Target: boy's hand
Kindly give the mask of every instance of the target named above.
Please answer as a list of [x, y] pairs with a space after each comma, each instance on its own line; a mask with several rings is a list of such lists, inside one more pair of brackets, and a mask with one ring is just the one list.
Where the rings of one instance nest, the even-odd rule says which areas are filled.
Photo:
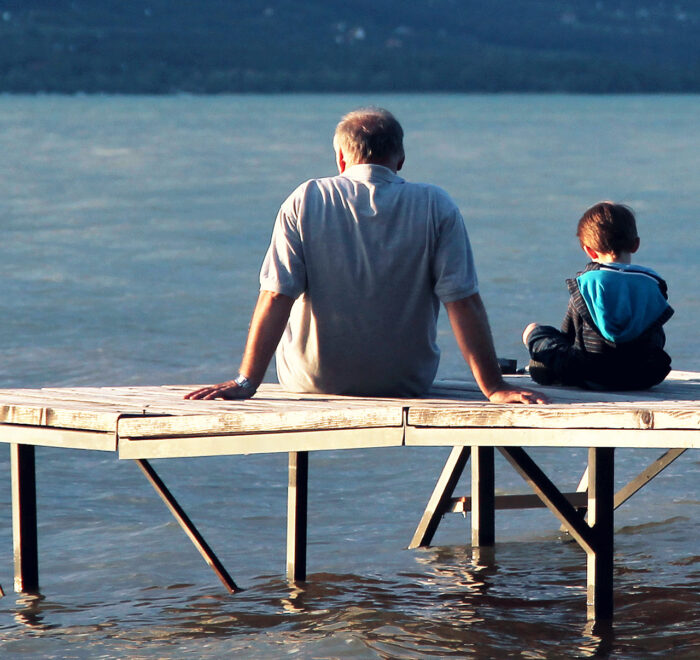
[[531, 404], [546, 404], [550, 402], [544, 394], [534, 391], [517, 388], [506, 387], [495, 390], [489, 394], [488, 398], [491, 403], [520, 403], [528, 405]]

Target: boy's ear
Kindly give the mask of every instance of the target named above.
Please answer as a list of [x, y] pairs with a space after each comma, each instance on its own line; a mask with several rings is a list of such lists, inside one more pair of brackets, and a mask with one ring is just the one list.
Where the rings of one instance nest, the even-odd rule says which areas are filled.
[[640, 244], [640, 239], [638, 236], [635, 240], [635, 241], [633, 249], [630, 250], [630, 253], [634, 253], [638, 251]]
[[581, 245], [581, 246], [583, 250], [588, 256], [591, 260], [595, 261], [599, 256], [599, 252], [592, 248], [584, 244]]

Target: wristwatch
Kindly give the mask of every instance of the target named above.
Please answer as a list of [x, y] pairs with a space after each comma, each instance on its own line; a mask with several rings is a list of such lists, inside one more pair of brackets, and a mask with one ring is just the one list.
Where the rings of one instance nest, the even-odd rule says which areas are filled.
[[247, 377], [240, 373], [233, 381], [245, 392], [251, 395], [255, 393], [257, 388], [249, 381]]

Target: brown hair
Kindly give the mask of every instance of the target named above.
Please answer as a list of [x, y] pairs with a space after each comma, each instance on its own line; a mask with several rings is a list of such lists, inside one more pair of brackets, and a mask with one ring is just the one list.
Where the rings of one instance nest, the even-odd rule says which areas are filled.
[[576, 234], [582, 246], [586, 245], [599, 252], [618, 255], [623, 252], [635, 252], [638, 236], [635, 217], [631, 209], [624, 205], [605, 201], [594, 205], [585, 212], [578, 223]]
[[337, 125], [334, 138], [334, 146], [342, 148], [347, 158], [354, 163], [371, 163], [380, 164], [396, 156], [403, 157], [403, 129], [394, 116], [387, 110], [380, 108], [369, 107], [359, 109], [346, 114]]

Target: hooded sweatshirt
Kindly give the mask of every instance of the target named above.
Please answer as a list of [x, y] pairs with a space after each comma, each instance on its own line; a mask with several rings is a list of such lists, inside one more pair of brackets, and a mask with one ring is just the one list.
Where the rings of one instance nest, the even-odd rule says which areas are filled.
[[636, 265], [590, 262], [576, 278], [567, 280], [567, 285], [571, 295], [566, 316], [562, 325], [562, 331], [578, 349], [586, 353], [599, 354], [618, 352], [638, 354], [646, 350], [662, 349], [665, 343], [665, 336], [662, 326], [674, 313], [667, 301], [667, 286], [663, 279], [651, 269]]

